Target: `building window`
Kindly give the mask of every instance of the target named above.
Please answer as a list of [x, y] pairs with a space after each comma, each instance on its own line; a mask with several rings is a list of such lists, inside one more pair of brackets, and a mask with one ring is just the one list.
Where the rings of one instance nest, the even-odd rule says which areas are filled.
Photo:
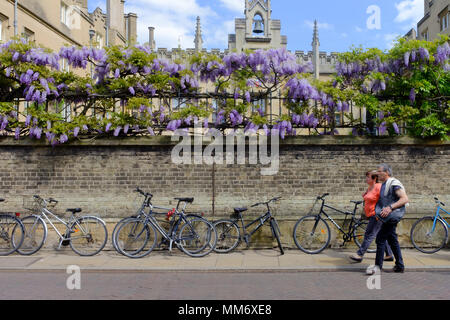
[[70, 23], [69, 16], [69, 9], [67, 5], [63, 3], [61, 3], [61, 22], [67, 26], [69, 26], [69, 21]]
[[60, 112], [62, 116], [65, 121], [70, 122], [71, 120], [72, 107], [70, 103], [64, 102], [63, 101], [60, 105], [61, 110]]
[[22, 36], [25, 40], [27, 42], [31, 42], [35, 41], [35, 33], [29, 29], [28, 28], [24, 28], [24, 32], [23, 32]]
[[429, 40], [429, 36], [428, 29], [427, 30], [421, 33], [421, 37], [422, 39], [427, 41]]
[[95, 44], [97, 48], [98, 49], [102, 49], [103, 47], [103, 37], [99, 34], [97, 32], [95, 42], [96, 42]]
[[67, 59], [65, 58], [64, 58], [60, 60], [60, 63], [61, 71], [65, 72], [69, 72], [70, 70], [70, 65]]
[[335, 125], [337, 126], [341, 126], [343, 125], [342, 120], [343, 116], [342, 118], [342, 114], [341, 112], [337, 112], [336, 114], [335, 112]]
[[6, 39], [6, 32], [8, 24], [8, 18], [5, 16], [1, 14], [0, 15], [0, 41], [5, 41]]
[[258, 111], [258, 109], [264, 114], [266, 114], [266, 103], [265, 99], [259, 99], [261, 100], [257, 100], [253, 101], [252, 112]]
[[444, 14], [440, 15], [440, 30], [441, 32], [447, 30], [447, 29], [449, 25], [449, 12], [445, 12]]

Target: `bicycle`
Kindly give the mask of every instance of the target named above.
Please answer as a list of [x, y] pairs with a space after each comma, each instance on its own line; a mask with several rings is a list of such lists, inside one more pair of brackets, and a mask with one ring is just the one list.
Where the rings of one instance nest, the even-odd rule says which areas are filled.
[[[251, 206], [252, 207], [263, 205], [267, 205], [267, 212], [251, 222], [245, 225], [242, 213], [248, 210], [248, 208], [234, 208], [234, 214], [231, 215], [231, 219], [223, 219], [215, 222], [214, 225], [216, 228], [218, 235], [218, 242], [214, 250], [218, 253], [227, 253], [232, 251], [239, 245], [242, 240], [246, 243], [247, 247], [249, 246], [250, 240], [253, 234], [257, 231], [264, 225], [267, 220], [269, 222], [272, 233], [272, 235], [276, 240], [282, 256], [285, 253], [280, 239], [281, 235], [278, 224], [276, 220], [271, 213], [269, 203], [277, 201], [282, 197], [277, 197], [268, 201], [257, 203]], [[258, 222], [260, 223], [250, 232], [246, 232], [248, 228]], [[239, 219], [241, 223], [241, 227], [238, 226]]]
[[[153, 196], [151, 193], [145, 192], [138, 187], [133, 191], [142, 195], [144, 198], [140, 207], [137, 211], [135, 215], [121, 219], [115, 226], [113, 230], [112, 237], [112, 243], [115, 250], [120, 253], [125, 254], [117, 247], [117, 231], [121, 226], [121, 225], [125, 223], [129, 220], [138, 218], [143, 219], [146, 215], [150, 214], [159, 215], [163, 216], [166, 215], [166, 219], [170, 219], [170, 214], [173, 213], [174, 209], [165, 208], [152, 205], [151, 200]], [[201, 216], [194, 214], [186, 214], [186, 218], [194, 217], [198, 217], [202, 218]], [[157, 212], [152, 209], [160, 209], [165, 211], [163, 212]], [[135, 253], [137, 253], [144, 248], [138, 248]], [[127, 253], [133, 255], [132, 251], [127, 251]], [[160, 245], [167, 239], [163, 238]], [[148, 207], [148, 213], [144, 212]]]
[[[4, 256], [9, 255], [17, 251], [18, 248], [22, 245], [24, 237], [25, 232], [24, 227], [20, 219], [16, 217], [21, 214], [17, 213], [16, 212], [16, 216], [9, 214], [5, 213], [0, 213], [0, 256]], [[0, 199], [0, 202], [4, 202], [6, 199]]]
[[[318, 196], [315, 201], [313, 206], [308, 214], [298, 220], [294, 227], [293, 234], [294, 241], [297, 247], [302, 251], [309, 254], [317, 254], [321, 252], [329, 245], [331, 237], [330, 228], [328, 224], [324, 218], [322, 218], [322, 214], [335, 225], [338, 230], [343, 234], [343, 242], [342, 246], [353, 239], [357, 246], [361, 247], [362, 242], [367, 226], [368, 222], [360, 219], [355, 218], [358, 205], [362, 204], [364, 201], [349, 201], [354, 204], [353, 212], [343, 211], [325, 204], [325, 199], [330, 193], [326, 193], [321, 196]], [[333, 220], [324, 210], [325, 207], [345, 215], [343, 226], [347, 221], [348, 215], [351, 215], [351, 220], [347, 232]], [[310, 214], [319, 200], [323, 201], [318, 214]], [[376, 248], [370, 246], [367, 252], [376, 252]]]
[[[39, 214], [33, 214], [22, 219], [25, 229], [25, 238], [23, 244], [17, 251], [23, 255], [32, 255], [41, 249], [47, 238], [48, 232], [47, 221], [52, 227], [59, 238], [58, 251], [63, 246], [70, 246], [73, 251], [81, 256], [92, 256], [98, 253], [105, 247], [107, 240], [107, 230], [105, 222], [99, 218], [94, 216], [85, 216], [77, 217], [76, 214], [81, 212], [82, 208], [71, 208], [66, 210], [66, 212], [72, 212], [70, 218], [66, 221], [60, 218], [50, 211], [48, 206], [58, 204], [58, 201], [52, 198], [44, 199], [34, 194], [33, 198], [40, 212]], [[60, 232], [50, 219], [49, 215], [67, 228], [64, 232]]]
[[[159, 232], [163, 238], [160, 245], [165, 242], [169, 244], [169, 251], [172, 251], [174, 242], [180, 250], [192, 257], [202, 257], [207, 255], [214, 249], [217, 239], [217, 235], [214, 226], [208, 221], [202, 217], [195, 215], [187, 215], [185, 211], [187, 204], [193, 202], [195, 198], [175, 198], [178, 202], [177, 207], [171, 210], [167, 216], [171, 220], [169, 229], [167, 232], [156, 219], [155, 215], [160, 214], [153, 211], [154, 206], [151, 203], [152, 194], [144, 193], [145, 198], [144, 202], [144, 206], [149, 208], [149, 213], [146, 214], [142, 207], [140, 216], [127, 218], [118, 228], [115, 234], [115, 242], [118, 251], [128, 257], [133, 258], [141, 258], [147, 256], [156, 247], [157, 239], [157, 232]], [[179, 208], [181, 203], [185, 203], [182, 209]], [[142, 193], [141, 190], [135, 190]]]
[[450, 213], [441, 207], [446, 205], [436, 197], [434, 197], [435, 202], [437, 205], [437, 209], [434, 216], [427, 216], [420, 219], [413, 224], [410, 234], [410, 238], [413, 245], [416, 249], [424, 253], [431, 254], [440, 250], [444, 247], [448, 240], [448, 229], [450, 225], [440, 214], [441, 211], [450, 215]]

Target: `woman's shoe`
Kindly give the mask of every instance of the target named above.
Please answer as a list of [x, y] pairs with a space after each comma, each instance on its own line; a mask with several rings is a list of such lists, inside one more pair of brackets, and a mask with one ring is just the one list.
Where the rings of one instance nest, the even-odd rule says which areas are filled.
[[384, 259], [384, 261], [394, 261], [394, 257], [392, 256], [386, 256]]
[[356, 262], [362, 262], [363, 258], [364, 257], [362, 257], [357, 254], [354, 254], [349, 257], [352, 260]]

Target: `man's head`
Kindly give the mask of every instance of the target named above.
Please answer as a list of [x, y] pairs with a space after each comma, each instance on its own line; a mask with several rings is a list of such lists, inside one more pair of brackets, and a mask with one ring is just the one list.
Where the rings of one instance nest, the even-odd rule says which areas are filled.
[[380, 164], [377, 169], [378, 180], [382, 183], [389, 179], [389, 178], [393, 176], [392, 170], [390, 166], [386, 164], [382, 163], [384, 164]]

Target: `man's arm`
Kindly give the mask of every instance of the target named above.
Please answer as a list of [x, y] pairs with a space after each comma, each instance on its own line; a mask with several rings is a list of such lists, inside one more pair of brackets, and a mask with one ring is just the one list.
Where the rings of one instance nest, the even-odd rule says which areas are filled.
[[382, 212], [381, 213], [381, 217], [386, 217], [394, 210], [407, 204], [409, 201], [408, 197], [404, 189], [402, 188], [400, 188], [395, 191], [397, 196], [399, 197], [399, 200], [396, 202], [387, 207], [383, 208]]

